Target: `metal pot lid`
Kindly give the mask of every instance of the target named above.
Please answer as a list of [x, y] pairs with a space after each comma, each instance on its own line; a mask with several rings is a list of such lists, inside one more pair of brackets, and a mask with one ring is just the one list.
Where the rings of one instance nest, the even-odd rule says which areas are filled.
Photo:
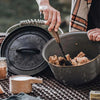
[[19, 74], [32, 75], [36, 74], [40, 72], [45, 69], [48, 65], [44, 60], [42, 56], [42, 51], [43, 47], [47, 42], [47, 41], [51, 39], [51, 35], [46, 31], [43, 29], [39, 27], [33, 26], [23, 26], [25, 27], [21, 27], [17, 29], [16, 29], [7, 36], [2, 44], [1, 49], [1, 56], [5, 57], [7, 58], [8, 68], [9, 71], [15, 74]]

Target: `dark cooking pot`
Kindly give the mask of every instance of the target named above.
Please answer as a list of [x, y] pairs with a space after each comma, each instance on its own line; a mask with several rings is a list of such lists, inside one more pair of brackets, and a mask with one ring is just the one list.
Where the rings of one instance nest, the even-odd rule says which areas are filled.
[[[66, 54], [70, 54], [72, 58], [76, 56], [80, 51], [83, 51], [90, 60], [91, 58], [91, 62], [88, 63], [83, 65], [74, 67], [75, 66], [58, 66], [51, 64], [49, 64], [50, 67], [56, 79], [61, 82], [65, 84], [75, 85], [79, 85], [90, 81], [94, 79], [100, 72], [100, 55], [99, 57], [100, 51], [100, 42], [96, 42], [90, 41], [89, 40], [87, 36], [87, 33], [83, 32], [75, 32], [71, 33], [68, 33], [60, 36], [61, 40], [61, 43], [63, 47], [64, 51]], [[42, 54], [45, 60], [48, 62], [49, 55], [50, 56], [57, 54], [55, 55], [59, 56], [62, 56], [62, 54], [57, 43], [56, 43], [54, 39], [51, 39], [45, 46], [43, 50]]]
[[[34, 75], [44, 70], [48, 65], [44, 60], [42, 56], [42, 50], [44, 46], [52, 37], [47, 30], [43, 29], [46, 28], [44, 20], [34, 19], [35, 20], [30, 19], [32, 20], [27, 20], [21, 21], [21, 22], [10, 27], [7, 31], [7, 35], [2, 44], [1, 48], [1, 52], [0, 52], [2, 57], [6, 57], [7, 59], [8, 71], [9, 71], [15, 74], [28, 75]], [[60, 30], [61, 32], [61, 29]]]

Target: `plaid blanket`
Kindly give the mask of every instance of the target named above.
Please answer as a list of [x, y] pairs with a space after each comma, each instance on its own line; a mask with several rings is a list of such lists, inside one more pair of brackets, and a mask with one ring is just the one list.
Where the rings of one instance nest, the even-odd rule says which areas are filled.
[[93, 0], [72, 0], [71, 16], [70, 19], [71, 17], [70, 22], [69, 30], [70, 32], [75, 31], [87, 31], [88, 17], [88, 12], [89, 12], [92, 1]]

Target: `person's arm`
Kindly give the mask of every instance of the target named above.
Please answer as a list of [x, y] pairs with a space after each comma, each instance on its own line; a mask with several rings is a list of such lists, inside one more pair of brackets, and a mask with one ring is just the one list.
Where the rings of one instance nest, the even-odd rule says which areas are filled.
[[89, 40], [96, 41], [100, 41], [100, 28], [94, 28], [96, 29], [92, 29], [88, 31], [88, 36]]
[[46, 26], [47, 25], [49, 25], [48, 31], [54, 30], [53, 29], [57, 32], [59, 27], [61, 23], [61, 19], [60, 12], [54, 8], [50, 5], [49, 0], [36, 0], [38, 4], [39, 8], [39, 10], [43, 12], [44, 16], [44, 19], [47, 20]]

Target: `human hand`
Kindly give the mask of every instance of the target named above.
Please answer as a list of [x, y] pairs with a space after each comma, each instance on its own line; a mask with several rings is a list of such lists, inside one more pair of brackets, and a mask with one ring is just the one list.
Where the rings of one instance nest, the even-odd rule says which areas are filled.
[[88, 31], [88, 36], [89, 40], [96, 41], [100, 41], [100, 28], [94, 28], [96, 29], [92, 29]]
[[39, 8], [40, 12], [43, 12], [44, 18], [46, 21], [47, 19], [46, 25], [49, 25], [48, 31], [53, 31], [51, 30], [55, 29], [53, 30], [57, 32], [59, 27], [61, 23], [61, 19], [60, 12], [48, 4], [49, 5], [40, 5]]

